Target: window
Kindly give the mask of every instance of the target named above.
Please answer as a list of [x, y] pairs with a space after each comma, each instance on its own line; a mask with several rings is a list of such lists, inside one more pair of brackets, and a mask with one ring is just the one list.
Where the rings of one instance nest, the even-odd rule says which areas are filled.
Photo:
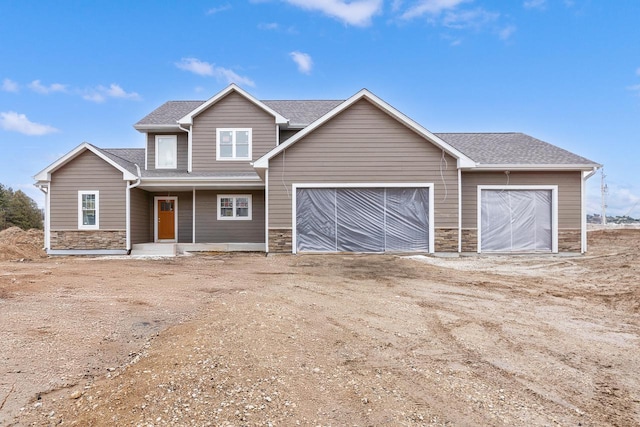
[[87, 230], [99, 229], [99, 191], [78, 191], [78, 229]]
[[248, 128], [244, 129], [217, 128], [216, 149], [216, 160], [251, 160], [252, 144], [252, 129]]
[[155, 142], [156, 163], [155, 165], [156, 169], [177, 169], [177, 135], [157, 135]]
[[218, 220], [252, 220], [252, 195], [235, 195], [219, 194], [217, 197], [218, 212], [217, 216]]

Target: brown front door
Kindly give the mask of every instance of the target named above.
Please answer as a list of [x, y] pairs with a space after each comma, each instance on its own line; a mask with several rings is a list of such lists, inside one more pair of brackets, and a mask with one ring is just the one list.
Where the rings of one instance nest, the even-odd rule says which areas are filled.
[[157, 202], [158, 221], [157, 236], [158, 240], [175, 240], [175, 199], [158, 199]]

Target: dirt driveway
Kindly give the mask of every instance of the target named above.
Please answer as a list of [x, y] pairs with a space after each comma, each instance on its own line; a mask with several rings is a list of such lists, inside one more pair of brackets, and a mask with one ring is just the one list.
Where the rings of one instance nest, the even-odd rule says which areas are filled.
[[0, 425], [156, 426], [351, 425], [493, 425], [634, 426], [640, 423], [640, 232], [631, 230], [590, 233], [590, 254], [583, 257], [474, 257], [453, 259], [385, 256], [277, 256], [213, 254], [157, 260], [66, 258], [0, 263]]

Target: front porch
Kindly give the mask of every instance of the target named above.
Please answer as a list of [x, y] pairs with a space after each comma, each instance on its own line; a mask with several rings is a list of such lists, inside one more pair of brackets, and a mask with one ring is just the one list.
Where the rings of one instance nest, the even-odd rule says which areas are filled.
[[168, 257], [182, 255], [193, 252], [266, 252], [266, 245], [263, 243], [140, 243], [133, 244], [130, 255], [135, 256], [166, 256]]

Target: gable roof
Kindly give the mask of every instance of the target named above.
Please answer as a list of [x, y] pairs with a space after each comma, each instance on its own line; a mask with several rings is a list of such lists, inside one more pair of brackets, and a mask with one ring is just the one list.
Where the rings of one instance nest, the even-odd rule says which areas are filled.
[[232, 83], [226, 88], [193, 110], [186, 114], [176, 122], [180, 125], [184, 125], [188, 126], [192, 125], [194, 116], [195, 117], [208, 108], [231, 93], [234, 92], [239, 94], [269, 114], [274, 116], [276, 124], [287, 124], [288, 120], [280, 114], [239, 87], [235, 84]]
[[135, 129], [140, 130], [162, 127], [177, 127], [178, 125], [177, 121], [202, 105], [205, 101], [168, 101], [137, 122], [134, 126]]
[[560, 167], [582, 167], [589, 168], [602, 166], [595, 162], [543, 141], [522, 133], [436, 133], [440, 138], [452, 145], [475, 161], [477, 168], [490, 167], [503, 167], [507, 165], [515, 167], [555, 166]]
[[84, 142], [44, 169], [34, 176], [35, 181], [51, 181], [51, 174], [87, 150], [90, 151], [118, 170], [123, 173], [123, 180], [136, 180], [137, 176], [135, 172], [124, 166], [103, 150], [98, 148], [87, 142]]
[[268, 160], [272, 158], [289, 147], [351, 106], [360, 100], [365, 99], [431, 142], [458, 160], [458, 167], [474, 167], [476, 163], [463, 153], [393, 107], [366, 89], [363, 89], [345, 101], [337, 105], [317, 120], [287, 140], [264, 155], [253, 163], [254, 168], [268, 169]]
[[343, 102], [345, 100], [267, 100], [262, 102], [277, 111], [289, 120], [289, 128], [304, 128]]

